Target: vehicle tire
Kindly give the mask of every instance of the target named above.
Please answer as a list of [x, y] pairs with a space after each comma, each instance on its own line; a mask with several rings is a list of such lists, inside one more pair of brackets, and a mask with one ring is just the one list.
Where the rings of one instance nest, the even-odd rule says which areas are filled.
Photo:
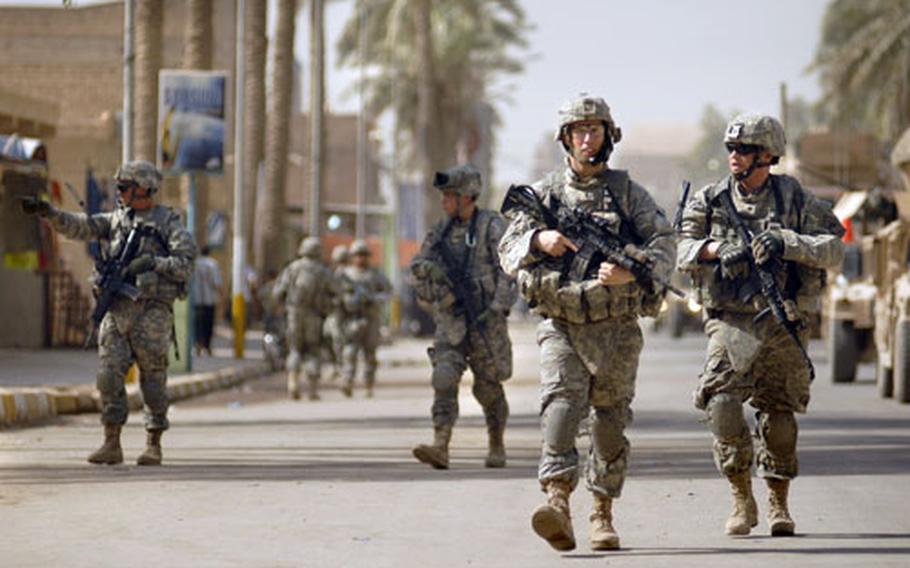
[[910, 320], [899, 320], [896, 325], [895, 336], [895, 356], [893, 378], [893, 396], [898, 402], [905, 403], [910, 402]]
[[672, 338], [679, 338], [683, 335], [684, 329], [684, 323], [685, 317], [683, 313], [684, 307], [680, 304], [676, 302], [671, 302], [668, 312], [668, 323], [669, 333]]
[[831, 377], [832, 383], [849, 383], [855, 381], [858, 356], [857, 334], [852, 321], [834, 319], [830, 320], [829, 346]]

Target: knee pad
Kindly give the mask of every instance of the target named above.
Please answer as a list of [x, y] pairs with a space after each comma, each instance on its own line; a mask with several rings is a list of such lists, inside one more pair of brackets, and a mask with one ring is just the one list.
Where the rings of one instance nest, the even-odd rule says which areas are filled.
[[457, 391], [460, 374], [455, 367], [443, 361], [439, 361], [433, 368], [432, 375], [432, 385], [434, 390], [448, 392], [452, 392]]
[[542, 412], [542, 420], [544, 444], [555, 453], [562, 453], [574, 448], [575, 438], [577, 434], [580, 420], [584, 417], [586, 408], [577, 408], [568, 399], [554, 399], [547, 403]]
[[475, 380], [472, 389], [472, 393], [480, 405], [485, 408], [497, 402], [499, 399], [504, 398], [504, 391], [501, 384], [488, 381]]
[[728, 440], [736, 438], [748, 433], [748, 428], [743, 414], [742, 403], [737, 397], [722, 393], [713, 396], [709, 401], [706, 411], [708, 416], [708, 425], [713, 434], [721, 440]]
[[124, 388], [125, 373], [120, 373], [113, 369], [105, 368], [101, 368], [97, 374], [96, 379], [96, 386], [101, 394], [110, 396], [115, 394]]
[[794, 453], [797, 441], [798, 427], [794, 414], [790, 412], [771, 412], [769, 413], [760, 413], [758, 423], [759, 435], [768, 451], [773, 455], [778, 456], [790, 455]]
[[623, 451], [626, 445], [626, 439], [624, 435], [624, 429], [627, 422], [626, 416], [621, 410], [610, 408], [596, 408], [591, 417], [591, 434], [592, 444], [597, 445], [599, 453], [611, 461]]

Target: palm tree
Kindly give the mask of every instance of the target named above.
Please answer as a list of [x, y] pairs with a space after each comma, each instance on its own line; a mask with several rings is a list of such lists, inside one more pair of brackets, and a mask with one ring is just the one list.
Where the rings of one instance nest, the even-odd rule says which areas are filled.
[[828, 7], [823, 21], [822, 36], [811, 69], [820, 71], [824, 91], [823, 103], [839, 123], [847, 127], [857, 127], [872, 130], [886, 143], [891, 144], [910, 123], [910, 0], [834, 0]]
[[[365, 65], [373, 71], [364, 78], [370, 116], [376, 116], [386, 111], [394, 112], [404, 155], [400, 163], [410, 163], [410, 172], [419, 175], [422, 186], [431, 191], [427, 183], [432, 172], [456, 162], [458, 145], [463, 141], [479, 103], [489, 103], [497, 98], [491, 91], [492, 80], [503, 74], [521, 72], [524, 63], [509, 51], [526, 46], [525, 35], [528, 30], [523, 11], [516, 0], [358, 0], [356, 15], [347, 22], [337, 45], [341, 63], [352, 66]], [[359, 46], [359, 21], [364, 20], [364, 49]], [[424, 216], [428, 221], [435, 216], [432, 209]], [[436, 197], [431, 195], [427, 203], [436, 203]]]
[[244, 198], [244, 233], [247, 245], [247, 259], [252, 256], [256, 239], [254, 235], [258, 171], [263, 155], [266, 116], [265, 111], [265, 76], [267, 43], [266, 39], [267, 13], [267, 0], [251, 0], [245, 2], [244, 29], [245, 40], [244, 47], [245, 66], [244, 89], [244, 129], [245, 135], [243, 156], [236, 159], [244, 159], [244, 177], [242, 186]]
[[[183, 69], [207, 70], [212, 67], [212, 0], [188, 0], [187, 5], [187, 14], [184, 33]], [[195, 238], [197, 243], [202, 243], [206, 234], [205, 223], [208, 210], [208, 183], [204, 176], [197, 176], [196, 184], [197, 188], [195, 208], [196, 209]], [[184, 177], [181, 181], [181, 198], [184, 203], [188, 203], [189, 191], [189, 180]]]
[[279, 269], [286, 260], [284, 240], [285, 192], [284, 194], [287, 161], [294, 57], [293, 49], [297, 0], [277, 0], [276, 26], [275, 30], [271, 82], [266, 120], [265, 159], [265, 180], [263, 193], [257, 201], [256, 214], [257, 228], [261, 228], [261, 236], [254, 245], [256, 268], [259, 274]]
[[310, 82], [311, 94], [310, 128], [311, 132], [309, 148], [310, 154], [310, 188], [311, 189], [309, 235], [318, 236], [321, 228], [321, 197], [325, 174], [325, 136], [324, 73], [324, 23], [323, 14], [324, 0], [310, 0], [310, 20], [311, 78]]
[[135, 0], [135, 83], [134, 92], [135, 96], [134, 109], [134, 159], [156, 162], [156, 146], [158, 103], [158, 73], [161, 67], [163, 0]]

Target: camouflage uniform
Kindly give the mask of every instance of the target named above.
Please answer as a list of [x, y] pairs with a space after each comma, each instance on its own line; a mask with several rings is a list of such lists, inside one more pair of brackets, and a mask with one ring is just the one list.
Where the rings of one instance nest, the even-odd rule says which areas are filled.
[[[333, 297], [333, 306], [325, 320], [323, 328], [324, 350], [329, 354], [333, 367], [332, 380], [336, 379], [341, 373], [341, 368], [343, 345], [343, 336], [341, 326], [343, 314], [339, 299]], [[333, 284], [332, 288], [333, 294], [337, 294], [341, 286], [341, 275], [349, 257], [349, 250], [343, 245], [337, 245], [332, 252], [332, 274]]]
[[[787, 310], [802, 316], [820, 312], [820, 295], [825, 283], [825, 269], [838, 266], [843, 258], [842, 227], [828, 205], [804, 190], [796, 179], [785, 175], [769, 175], [762, 189], [745, 194], [733, 174], [696, 192], [684, 209], [678, 252], [678, 268], [691, 274], [698, 300], [706, 311], [705, 329], [709, 339], [705, 366], [694, 394], [694, 406], [706, 412], [714, 440], [714, 457], [717, 469], [735, 485], [738, 479], [747, 479], [753, 460], [753, 441], [741, 409], [745, 401], [758, 410], [756, 433], [760, 446], [756, 458], [759, 477], [789, 481], [797, 475], [797, 427], [794, 412], [805, 413], [809, 400], [810, 374], [798, 347], [782, 326], [770, 315], [757, 322], [753, 318], [767, 306], [760, 294], [744, 298], [744, 279], [723, 277], [718, 264], [699, 261], [700, 250], [711, 241], [737, 246], [743, 246], [720, 199], [723, 193], [729, 193], [736, 210], [754, 236], [769, 230], [781, 235], [784, 269], [779, 271], [778, 284], [789, 304]], [[783, 154], [783, 132], [771, 117], [740, 116], [728, 128], [727, 142], [745, 142], [773, 150], [775, 158]], [[747, 128], [768, 127], [763, 139], [738, 134], [744, 124]], [[799, 333], [804, 346], [808, 339], [807, 330]]]
[[310, 236], [301, 242], [298, 253], [301, 257], [290, 263], [279, 275], [272, 292], [274, 298], [285, 303], [287, 337], [289, 352], [286, 363], [289, 393], [294, 399], [299, 398], [297, 379], [303, 365], [309, 388], [309, 397], [314, 400], [318, 398], [317, 390], [320, 377], [322, 333], [323, 321], [330, 308], [332, 281], [330, 271], [320, 259], [321, 249], [319, 239]]
[[[365, 363], [365, 380], [368, 396], [372, 395], [378, 364], [376, 353], [380, 340], [381, 315], [382, 305], [387, 301], [392, 289], [391, 284], [384, 274], [375, 268], [361, 268], [355, 265], [348, 265], [341, 270], [336, 281], [336, 295], [341, 311], [340, 325], [342, 337], [342, 367], [343, 391], [348, 397], [352, 393], [359, 353], [363, 352]], [[369, 250], [363, 241], [355, 241], [351, 247], [351, 255], [369, 254]]]
[[[101, 366], [96, 378], [101, 397], [101, 422], [106, 425], [119, 426], [126, 423], [129, 409], [123, 380], [131, 365], [136, 361], [140, 372], [140, 386], [145, 407], [145, 427], [148, 432], [165, 431], [169, 425], [167, 418], [168, 401], [166, 387], [169, 346], [172, 342], [173, 320], [172, 304], [177, 297], [185, 297], [197, 249], [178, 212], [158, 204], [149, 210], [135, 210], [121, 206], [110, 212], [90, 215], [53, 210], [48, 217], [49, 222], [60, 233], [73, 239], [109, 241], [111, 251], [119, 251], [133, 227], [142, 224], [154, 226], [161, 238], [144, 238], [136, 257], [151, 254], [154, 258], [154, 268], [135, 277], [135, 283], [140, 292], [138, 300], [134, 301], [122, 296], [117, 298], [101, 322], [98, 341]], [[131, 162], [124, 165], [115, 176], [118, 181], [133, 181], [146, 188], [157, 188], [160, 178], [155, 167], [146, 162]]]
[[[458, 385], [465, 370], [469, 367], [474, 377], [473, 394], [483, 409], [489, 435], [501, 442], [509, 411], [502, 383], [512, 376], [512, 347], [508, 334], [506, 317], [517, 296], [514, 280], [504, 274], [500, 266], [497, 246], [505, 229], [505, 222], [497, 212], [476, 208], [470, 220], [454, 215], [435, 224], [424, 239], [420, 252], [413, 259], [411, 265], [413, 285], [419, 299], [431, 305], [436, 328], [433, 346], [428, 351], [433, 368], [432, 383], [434, 394], [432, 413], [434, 428], [450, 430], [458, 418]], [[436, 184], [437, 189], [475, 197], [481, 190], [480, 174], [472, 166], [461, 166], [441, 172], [446, 182]], [[458, 303], [444, 274], [453, 270], [461, 272], [472, 284], [473, 297], [469, 299], [482, 321], [468, 322], [465, 307]], [[456, 266], [447, 266], [440, 249], [443, 239]]]

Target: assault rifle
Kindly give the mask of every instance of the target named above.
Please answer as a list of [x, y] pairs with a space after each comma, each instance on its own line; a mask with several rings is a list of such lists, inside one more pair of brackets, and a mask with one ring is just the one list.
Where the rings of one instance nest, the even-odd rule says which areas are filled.
[[501, 209], [503, 215], [515, 210], [522, 211], [544, 223], [548, 228], [557, 230], [578, 246], [578, 252], [563, 254], [562, 277], [575, 281], [583, 280], [591, 270], [599, 266], [601, 262], [609, 262], [630, 271], [641, 286], [651, 290], [656, 283], [684, 299], [685, 294], [667, 279], [654, 272], [654, 261], [632, 243], [613, 231], [606, 220], [578, 208], [562, 207], [556, 197], [551, 197], [552, 209], [548, 208], [530, 186], [513, 186], [508, 190]]
[[674, 230], [678, 232], [681, 230], [684, 210], [687, 202], [691, 186], [690, 182], [687, 180], [682, 181], [682, 190], [681, 195], [674, 218], [673, 226]]
[[769, 262], [761, 265], [756, 262], [752, 253], [752, 234], [736, 210], [728, 189], [720, 193], [720, 199], [730, 218], [736, 232], [746, 248], [750, 270], [749, 276], [751, 288], [757, 287], [765, 300], [767, 307], [753, 319], [757, 322], [767, 316], [769, 312], [774, 316], [775, 321], [783, 327], [796, 344], [809, 371], [811, 382], [815, 376], [814, 366], [798, 334], [801, 325], [788, 318], [784, 304], [785, 300], [776, 280], [775, 274], [780, 268], [780, 264]]
[[148, 225], [138, 224], [132, 228], [117, 254], [104, 261], [100, 261], [95, 265], [98, 272], [96, 305], [90, 319], [89, 330], [83, 347], [87, 349], [95, 337], [98, 327], [118, 296], [127, 297], [134, 301], [138, 299], [140, 292], [136, 287], [127, 273], [127, 268], [130, 263], [137, 255], [144, 237], [154, 237], [161, 238], [156, 229]]

